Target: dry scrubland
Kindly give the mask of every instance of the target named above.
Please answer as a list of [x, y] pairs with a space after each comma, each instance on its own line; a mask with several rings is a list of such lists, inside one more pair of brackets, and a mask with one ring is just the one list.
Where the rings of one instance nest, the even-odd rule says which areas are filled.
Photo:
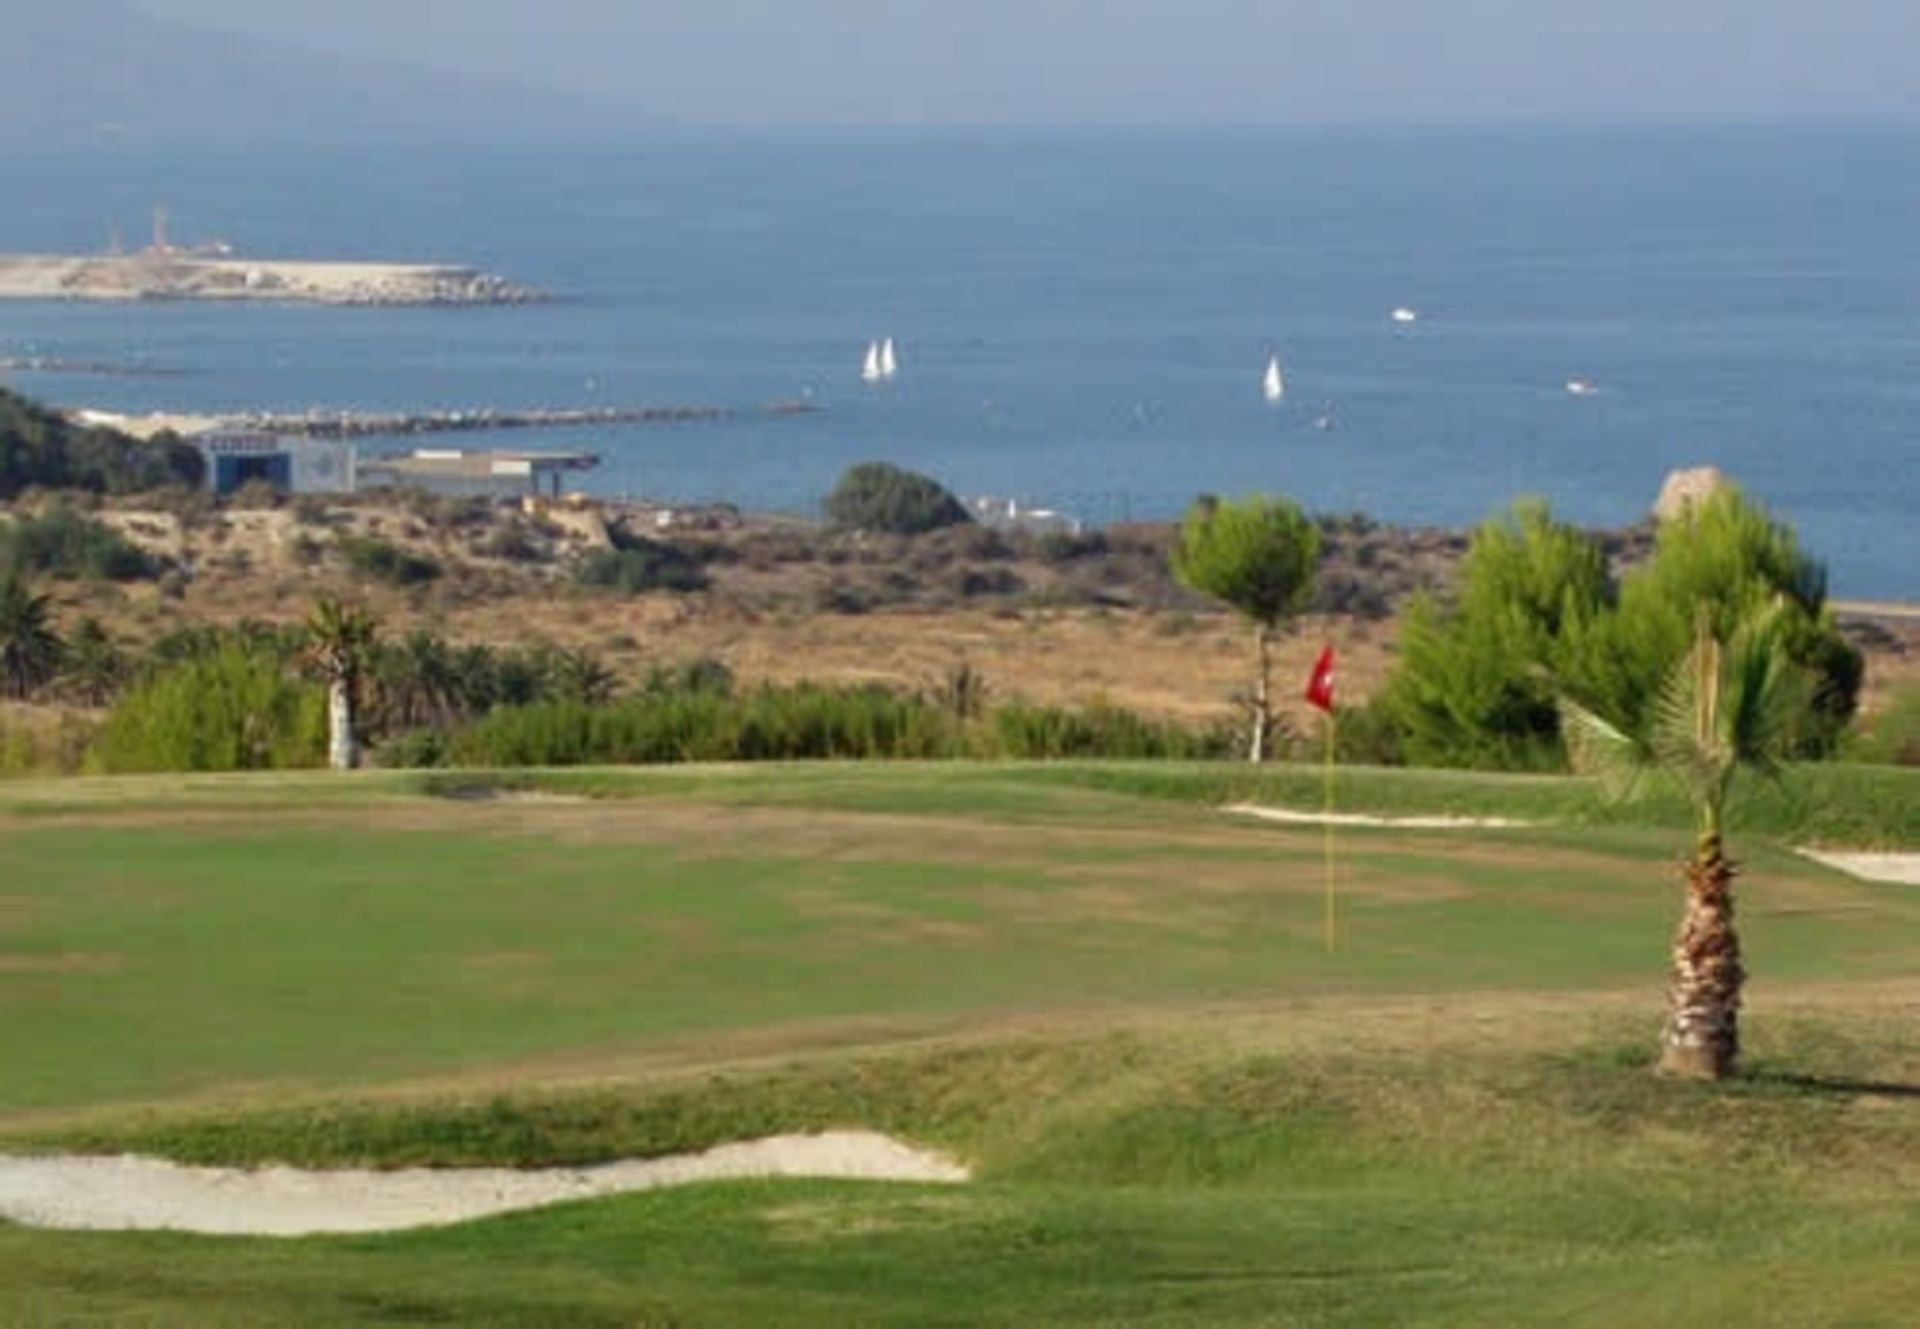
[[[1085, 545], [960, 530], [913, 538], [834, 535], [797, 522], [768, 520], [738, 530], [658, 533], [636, 522], [637, 533], [670, 541], [698, 560], [712, 584], [697, 592], [625, 595], [573, 587], [567, 569], [580, 555], [612, 547], [601, 514], [561, 507], [534, 517], [494, 513], [477, 504], [364, 502], [180, 514], [153, 510], [105, 510], [98, 517], [146, 550], [193, 571], [151, 585], [59, 587], [64, 612], [97, 614], [114, 632], [142, 641], [187, 623], [294, 622], [322, 590], [347, 590], [372, 604], [390, 633], [426, 626], [455, 640], [514, 646], [535, 638], [594, 650], [623, 673], [638, 674], [648, 663], [719, 657], [743, 680], [881, 682], [919, 688], [964, 661], [985, 675], [991, 693], [1049, 703], [1084, 703], [1097, 698], [1143, 712], [1195, 721], [1231, 714], [1230, 696], [1245, 686], [1252, 643], [1236, 620], [1174, 584], [1165, 567], [1170, 528], [1137, 526]], [[1364, 612], [1316, 615], [1277, 651], [1281, 676], [1304, 675], [1323, 638], [1341, 645], [1350, 695], [1363, 697], [1390, 662], [1391, 606], [1413, 587], [1443, 583], [1464, 546], [1463, 536], [1382, 532], [1374, 538], [1386, 557], [1369, 571], [1337, 560], [1334, 587]], [[444, 574], [415, 588], [393, 588], [355, 576], [338, 554], [341, 537], [382, 540], [434, 560]]]
[[[730, 530], [655, 529], [651, 514], [560, 507], [532, 516], [453, 501], [366, 499], [349, 504], [308, 501], [256, 508], [104, 509], [97, 516], [146, 550], [182, 568], [155, 584], [58, 586], [62, 612], [98, 615], [114, 633], [140, 642], [188, 623], [296, 622], [319, 592], [345, 591], [371, 602], [392, 634], [424, 626], [456, 640], [514, 646], [534, 638], [595, 651], [630, 676], [652, 663], [718, 657], [743, 680], [867, 682], [923, 687], [964, 661], [984, 675], [992, 695], [1071, 705], [1101, 699], [1135, 711], [1193, 722], [1227, 717], [1247, 679], [1252, 644], [1237, 620], [1177, 585], [1166, 569], [1171, 527], [1136, 524], [1088, 540], [1046, 539], [962, 529], [908, 539], [835, 534], [795, 521], [759, 518]], [[1332, 531], [1320, 604], [1277, 649], [1277, 678], [1303, 677], [1323, 641], [1341, 650], [1343, 701], [1364, 701], [1392, 666], [1396, 614], [1415, 590], [1449, 586], [1467, 542], [1462, 532], [1398, 530], [1356, 521]], [[579, 557], [609, 548], [614, 537], [658, 539], [685, 553], [709, 583], [699, 592], [629, 595], [576, 587], [568, 574]], [[1871, 711], [1894, 689], [1920, 680], [1920, 621], [1889, 619], [1855, 625], [1854, 638], [1869, 654], [1863, 710]], [[341, 541], [376, 539], [433, 561], [441, 575], [401, 589], [354, 574], [341, 555]], [[1610, 538], [1616, 559], [1642, 556], [1649, 533], [1637, 529]], [[1312, 716], [1284, 686], [1283, 715], [1298, 728], [1311, 728]]]

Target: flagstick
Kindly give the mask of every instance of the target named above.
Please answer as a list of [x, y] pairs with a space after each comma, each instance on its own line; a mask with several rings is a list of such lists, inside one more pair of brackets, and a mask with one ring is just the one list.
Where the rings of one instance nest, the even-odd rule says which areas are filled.
[[1335, 734], [1336, 722], [1334, 712], [1329, 709], [1324, 712], [1325, 742], [1324, 847], [1325, 855], [1325, 945], [1328, 955], [1336, 950], [1336, 925], [1334, 827], [1333, 816], [1335, 804]]

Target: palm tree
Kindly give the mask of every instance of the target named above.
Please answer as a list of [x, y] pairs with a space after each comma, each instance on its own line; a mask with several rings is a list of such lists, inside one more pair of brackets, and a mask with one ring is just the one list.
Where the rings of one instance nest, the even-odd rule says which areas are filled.
[[485, 645], [475, 644], [459, 648], [451, 660], [451, 698], [453, 713], [458, 718], [471, 718], [489, 711], [498, 699], [498, 660], [495, 652]]
[[80, 621], [67, 644], [63, 664], [64, 682], [71, 695], [86, 706], [98, 708], [107, 706], [126, 682], [128, 671], [127, 659], [96, 618], [89, 616]]
[[65, 645], [50, 621], [50, 597], [34, 594], [16, 571], [0, 582], [0, 695], [23, 701], [58, 673]]
[[458, 680], [453, 652], [442, 638], [422, 629], [379, 651], [372, 670], [385, 724], [398, 732], [447, 723], [458, 710]]
[[551, 659], [551, 687], [554, 694], [561, 698], [591, 706], [603, 705], [611, 701], [618, 688], [619, 678], [589, 649], [585, 647], [558, 651]]
[[358, 753], [354, 729], [354, 710], [362, 677], [373, 652], [377, 636], [377, 622], [365, 608], [331, 597], [320, 597], [306, 624], [307, 656], [328, 684], [329, 766], [335, 770], [350, 770], [358, 764]]
[[1627, 796], [1650, 773], [1663, 774], [1679, 786], [1697, 813], [1697, 836], [1692, 856], [1685, 862], [1686, 905], [1673, 947], [1673, 973], [1659, 1066], [1663, 1073], [1718, 1079], [1733, 1072], [1739, 1053], [1738, 1016], [1745, 973], [1734, 923], [1733, 883], [1737, 868], [1725, 853], [1724, 832], [1736, 775], [1744, 769], [1774, 777], [1808, 703], [1804, 675], [1788, 661], [1782, 633], [1782, 607], [1778, 602], [1742, 621], [1724, 642], [1716, 636], [1705, 608], [1698, 614], [1693, 647], [1675, 666], [1655, 702], [1645, 734], [1632, 735], [1570, 699], [1561, 702], [1569, 753], [1576, 769], [1596, 773], [1615, 796]]

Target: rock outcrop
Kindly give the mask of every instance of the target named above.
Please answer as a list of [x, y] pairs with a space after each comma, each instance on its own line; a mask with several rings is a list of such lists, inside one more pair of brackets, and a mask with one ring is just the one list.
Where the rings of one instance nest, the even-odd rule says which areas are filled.
[[1695, 506], [1717, 492], [1732, 487], [1728, 477], [1716, 467], [1705, 466], [1675, 470], [1668, 474], [1652, 511], [1656, 521], [1665, 522], [1684, 516]]

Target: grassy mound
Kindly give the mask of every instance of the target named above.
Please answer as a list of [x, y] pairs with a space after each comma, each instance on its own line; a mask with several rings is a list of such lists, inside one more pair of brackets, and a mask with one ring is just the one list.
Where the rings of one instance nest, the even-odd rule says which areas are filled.
[[739, 1184], [606, 1201], [391, 1238], [248, 1241], [0, 1232], [0, 1302], [43, 1311], [137, 1307], [149, 1323], [236, 1323], [265, 1312], [281, 1323], [666, 1323], [1633, 1324], [1697, 1317], [1716, 1324], [1899, 1323], [1912, 1287], [1915, 1094], [1897, 999], [1860, 991], [1841, 1043], [1836, 1010], [1818, 1007], [1769, 1022], [1751, 1078], [1720, 1090], [1664, 1083], [1646, 1074], [1644, 1022], [1502, 1000], [1451, 1004], [1426, 1025], [1406, 1007], [1212, 1017], [1095, 1036], [1020, 1037], [704, 1074], [661, 1085], [175, 1118], [40, 1135], [41, 1145], [138, 1149], [206, 1162], [295, 1161], [312, 1165], [570, 1164], [696, 1149], [727, 1139], [861, 1122], [941, 1144], [975, 1161], [980, 1179], [959, 1190], [815, 1183]]

